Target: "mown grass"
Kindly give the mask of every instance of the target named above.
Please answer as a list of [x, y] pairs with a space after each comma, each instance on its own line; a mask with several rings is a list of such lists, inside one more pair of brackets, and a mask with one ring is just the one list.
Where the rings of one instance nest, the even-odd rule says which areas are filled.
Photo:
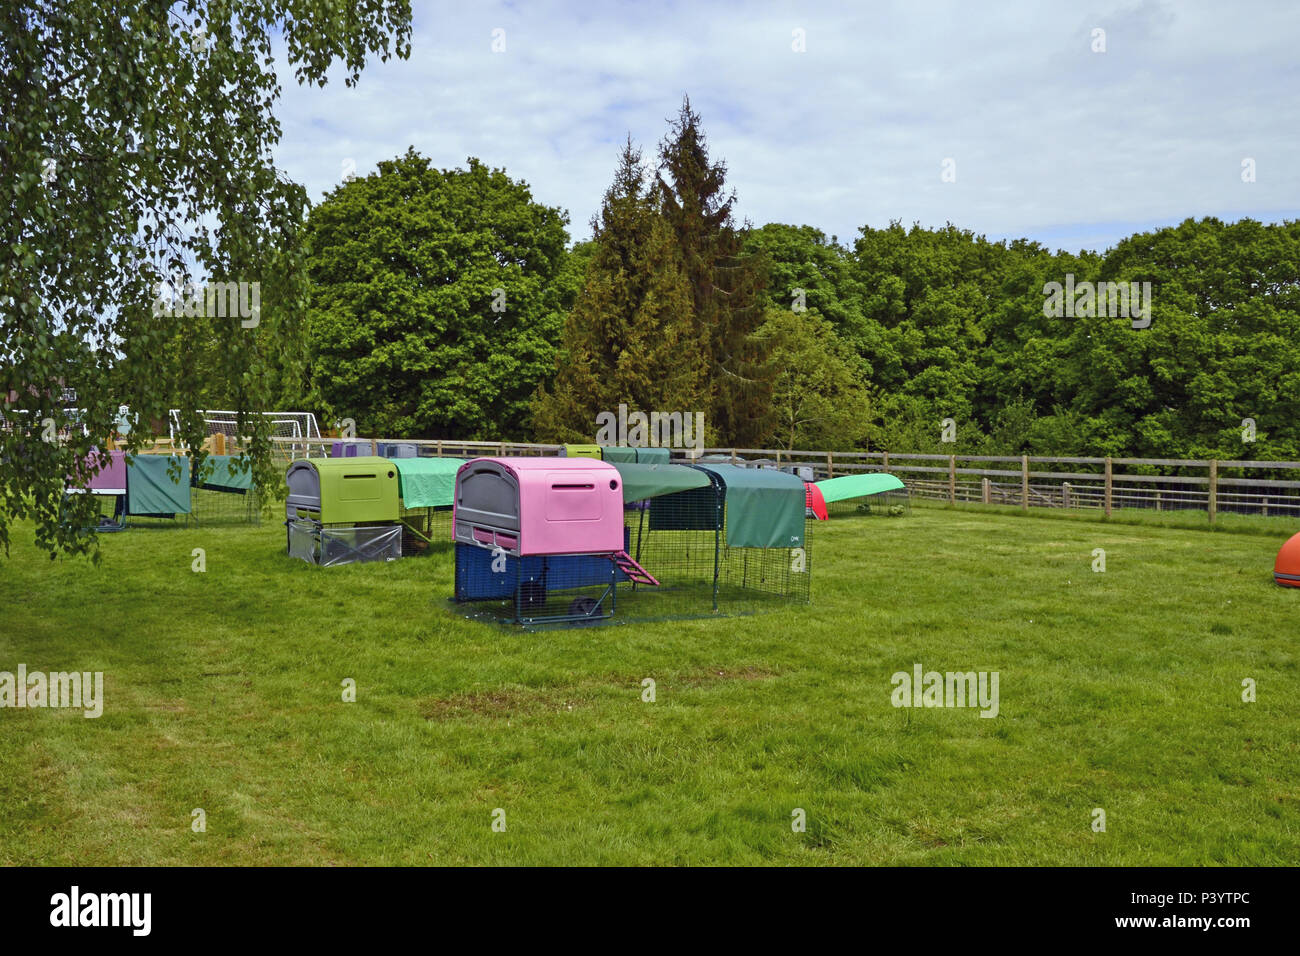
[[[0, 558], [0, 670], [104, 670], [107, 704], [99, 720], [60, 710], [0, 710], [0, 863], [15, 864], [1293, 864], [1300, 856], [1300, 693], [1296, 646], [1300, 593], [1271, 583], [1272, 558], [1285, 536], [1235, 535], [918, 506], [908, 518], [841, 517], [817, 528], [812, 605], [749, 616], [527, 633], [469, 621], [449, 610], [451, 555], [320, 570], [286, 558], [281, 527], [132, 531], [104, 538], [102, 566], [44, 558], [20, 526], [10, 559]], [[1000, 672], [1000, 715], [987, 720], [971, 709], [894, 709], [890, 676], [919, 662], [927, 669]], [[191, 572], [192, 548], [206, 549], [206, 573]], [[206, 810], [207, 832], [191, 832], [191, 809]], [[1257, 681], [1258, 702], [1242, 702], [1242, 679]], [[1106, 549], [1106, 572], [1092, 572], [1093, 548]], [[794, 808], [806, 810], [807, 832], [791, 831]], [[342, 702], [343, 679], [356, 680], [357, 702]], [[1093, 808], [1106, 810], [1106, 832], [1093, 832]], [[645, 677], [656, 680], [656, 702], [642, 702]], [[493, 809], [505, 810], [506, 832], [492, 831]]]

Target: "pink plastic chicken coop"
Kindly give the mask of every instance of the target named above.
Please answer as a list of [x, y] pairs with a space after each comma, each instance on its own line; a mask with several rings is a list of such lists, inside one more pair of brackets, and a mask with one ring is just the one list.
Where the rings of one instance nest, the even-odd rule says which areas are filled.
[[515, 621], [525, 623], [585, 620], [612, 617], [617, 582], [658, 583], [627, 554], [621, 477], [614, 465], [587, 458], [478, 458], [457, 470], [453, 535], [456, 542], [456, 597], [457, 601], [512, 600]]

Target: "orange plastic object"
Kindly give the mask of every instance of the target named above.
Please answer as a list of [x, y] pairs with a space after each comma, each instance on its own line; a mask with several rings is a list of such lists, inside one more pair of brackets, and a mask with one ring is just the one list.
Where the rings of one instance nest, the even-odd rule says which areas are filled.
[[1277, 584], [1289, 587], [1300, 587], [1300, 532], [1285, 542], [1279, 551], [1275, 562], [1274, 577]]

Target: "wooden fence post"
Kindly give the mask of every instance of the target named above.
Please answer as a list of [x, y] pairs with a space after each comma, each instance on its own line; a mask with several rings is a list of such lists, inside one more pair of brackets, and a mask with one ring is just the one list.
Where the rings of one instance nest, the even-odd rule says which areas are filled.
[[981, 479], [981, 485], [982, 503], [986, 505], [990, 504], [991, 502], [990, 480], [986, 477]]
[[951, 504], [955, 504], [956, 500], [956, 472], [955, 455], [950, 455], [949, 464], [949, 500]]
[[443, 456], [443, 444], [442, 440], [438, 440], [436, 448], [437, 453], [437, 457], [442, 458]]
[[738, 462], [737, 452], [734, 446], [731, 453], [731, 463], [737, 466]]
[[1029, 464], [1027, 455], [1022, 455], [1022, 480], [1021, 484], [1022, 498], [1022, 510], [1028, 511], [1029, 507]]
[[1216, 523], [1217, 505], [1218, 460], [1210, 460], [1209, 465], [1208, 490], [1208, 515], [1211, 526]]
[[1105, 460], [1104, 483], [1104, 513], [1106, 517], [1110, 517], [1112, 510], [1113, 476], [1113, 466], [1111, 457], [1107, 456]]
[[370, 442], [371, 446], [371, 456], [377, 456], [378, 452], [378, 446], [377, 439], [372, 438]]
[[834, 478], [833, 460], [833, 455], [829, 450], [826, 455], [828, 478]]
[[882, 468], [887, 471], [889, 467], [889, 455], [888, 451], [883, 451], [883, 461]]
[[1071, 486], [1069, 482], [1062, 482], [1062, 506], [1067, 509], [1071, 507]]

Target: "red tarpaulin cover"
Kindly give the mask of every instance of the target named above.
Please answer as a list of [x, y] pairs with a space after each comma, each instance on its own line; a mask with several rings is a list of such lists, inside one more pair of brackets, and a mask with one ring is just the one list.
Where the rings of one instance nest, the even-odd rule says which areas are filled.
[[820, 489], [814, 484], [810, 482], [805, 482], [807, 507], [811, 509], [818, 520], [828, 520], [828, 516], [827, 507]]

